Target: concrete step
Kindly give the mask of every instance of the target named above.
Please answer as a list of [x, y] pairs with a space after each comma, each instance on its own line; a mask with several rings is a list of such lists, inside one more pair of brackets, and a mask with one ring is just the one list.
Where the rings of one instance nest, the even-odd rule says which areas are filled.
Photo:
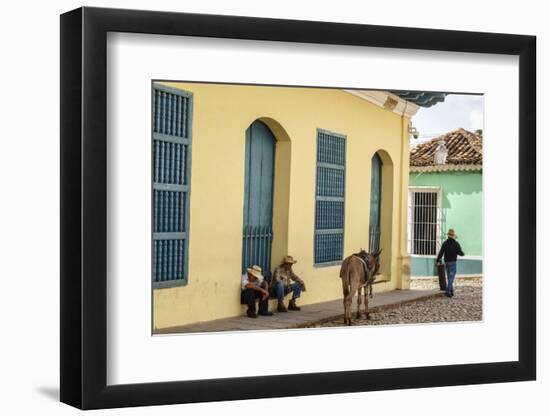
[[[155, 330], [154, 334], [194, 333], [251, 330], [268, 330], [298, 328], [305, 327], [343, 317], [343, 299], [338, 299], [330, 301], [301, 306], [302, 310], [283, 313], [274, 312], [274, 316], [260, 316], [255, 319], [244, 316], [233, 317]], [[375, 294], [373, 298], [369, 300], [369, 313], [396, 307], [402, 304], [443, 295], [440, 290], [396, 290]], [[356, 311], [356, 298], [354, 298], [353, 311]], [[270, 305], [271, 311], [275, 310]]]

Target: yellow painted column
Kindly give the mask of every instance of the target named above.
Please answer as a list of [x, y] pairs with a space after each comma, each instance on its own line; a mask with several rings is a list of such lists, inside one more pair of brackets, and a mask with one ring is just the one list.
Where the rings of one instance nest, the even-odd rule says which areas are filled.
[[401, 278], [398, 280], [397, 287], [401, 289], [410, 289], [410, 257], [408, 253], [408, 196], [409, 174], [409, 143], [410, 139], [409, 130], [410, 118], [402, 115], [401, 156], [401, 163], [399, 164], [400, 174], [400, 202], [399, 206], [400, 210], [400, 235], [399, 240], [398, 265], [399, 270], [397, 275]]

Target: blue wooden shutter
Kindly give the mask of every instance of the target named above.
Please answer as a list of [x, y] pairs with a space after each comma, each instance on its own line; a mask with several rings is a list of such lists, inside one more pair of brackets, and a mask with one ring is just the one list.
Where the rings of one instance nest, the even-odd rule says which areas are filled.
[[153, 231], [152, 278], [155, 287], [187, 284], [187, 270], [189, 223], [189, 208], [191, 149], [192, 93], [155, 84], [153, 91], [153, 197]]
[[270, 277], [271, 259], [271, 250], [273, 237], [272, 224], [273, 197], [274, 161], [276, 139], [266, 125], [259, 121], [254, 121], [246, 131], [245, 166], [245, 182], [243, 224], [242, 272], [252, 265], [260, 265], [266, 277]]
[[314, 264], [324, 264], [338, 262], [343, 259], [344, 229], [345, 192], [346, 136], [318, 129], [317, 134], [317, 156], [315, 226], [314, 249]]
[[369, 241], [369, 252], [378, 251], [380, 248], [380, 219], [382, 190], [382, 162], [380, 157], [377, 152], [371, 159], [371, 187], [370, 210]]

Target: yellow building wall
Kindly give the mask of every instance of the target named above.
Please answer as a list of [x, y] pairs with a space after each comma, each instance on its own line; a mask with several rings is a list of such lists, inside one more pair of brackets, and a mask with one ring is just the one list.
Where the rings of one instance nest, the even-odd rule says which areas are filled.
[[314, 230], [317, 128], [347, 135], [345, 212], [344, 257], [368, 246], [371, 158], [379, 150], [383, 163], [381, 244], [383, 249], [381, 275], [376, 279], [388, 281], [374, 286], [375, 292], [408, 287], [407, 252], [408, 119], [341, 90], [330, 89], [275, 87], [166, 82], [161, 84], [193, 92], [192, 149], [190, 208], [188, 285], [153, 290], [154, 328], [159, 329], [243, 314], [244, 308], [240, 303], [240, 289], [244, 188], [245, 131], [255, 120], [260, 119], [269, 126], [277, 140], [275, 170], [273, 268], [287, 252], [298, 260], [293, 270], [306, 281], [307, 288], [300, 300], [301, 305], [342, 298], [339, 266], [314, 267]]

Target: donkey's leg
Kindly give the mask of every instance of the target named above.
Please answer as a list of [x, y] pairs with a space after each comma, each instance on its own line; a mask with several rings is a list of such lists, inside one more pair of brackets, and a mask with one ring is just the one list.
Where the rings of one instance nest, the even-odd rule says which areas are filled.
[[352, 324], [351, 320], [352, 312], [352, 304], [354, 292], [349, 291], [351, 292], [345, 296], [344, 301], [345, 319], [344, 324], [350, 325]]
[[368, 311], [368, 297], [369, 289], [367, 285], [364, 289], [364, 292], [365, 316], [367, 320], [370, 319], [370, 315]]
[[350, 297], [349, 292], [349, 286], [345, 279], [342, 279], [343, 293], [343, 297], [344, 317], [344, 325], [348, 324], [348, 310], [347, 306], [348, 298]]
[[350, 291], [348, 305], [348, 325], [352, 326], [352, 304], [353, 298], [358, 291], [359, 287], [358, 284], [352, 281], [350, 284]]
[[344, 313], [344, 325], [347, 325], [348, 323], [348, 310], [347, 303], [349, 295], [345, 295], [343, 299]]
[[357, 297], [357, 309], [356, 318], [359, 319], [361, 318], [361, 310], [362, 296], [362, 292], [363, 288], [361, 287], [358, 288]]

